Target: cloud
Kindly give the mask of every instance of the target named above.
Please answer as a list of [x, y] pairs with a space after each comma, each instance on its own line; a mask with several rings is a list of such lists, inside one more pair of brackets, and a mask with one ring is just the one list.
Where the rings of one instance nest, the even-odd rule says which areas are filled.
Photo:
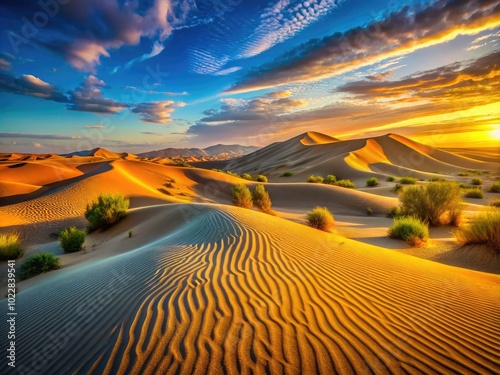
[[100, 87], [106, 87], [105, 82], [92, 75], [86, 77], [82, 85], [70, 93], [70, 104], [67, 105], [67, 109], [71, 110], [104, 114], [114, 114], [123, 109], [129, 107], [128, 103], [119, 102], [112, 99], [108, 99], [103, 97]]
[[45, 147], [41, 144], [37, 142], [32, 142], [32, 143], [35, 148], [42, 148]]
[[83, 128], [88, 129], [102, 129], [106, 127], [101, 125], [97, 125], [95, 126], [86, 126]]
[[498, 32], [490, 33], [488, 34], [477, 38], [473, 41], [471, 42], [469, 47], [464, 50], [469, 51], [477, 49], [487, 45], [493, 43], [497, 42], [500, 35], [500, 31], [496, 31]]
[[15, 77], [9, 74], [0, 71], [0, 91], [22, 95], [35, 97], [48, 100], [65, 103], [68, 102], [68, 98], [55, 87], [52, 85], [32, 75], [28, 75], [24, 74], [18, 77]]
[[[138, 45], [142, 38], [150, 38], [154, 40], [154, 45], [151, 52], [130, 61], [130, 65], [157, 55], [164, 48], [163, 43], [172, 32], [175, 26], [182, 22], [191, 8], [196, 7], [193, 0], [152, 0], [147, 2], [112, 0], [70, 0], [59, 6], [57, 17], [51, 17], [45, 28], [38, 28], [33, 40], [40, 45], [63, 55], [72, 66], [78, 70], [89, 72], [95, 72], [95, 67], [100, 64], [102, 58], [110, 56], [111, 51], [126, 46]], [[22, 20], [24, 16], [31, 20], [35, 12], [40, 10], [37, 2], [31, 3], [27, 2], [21, 6], [9, 4], [9, 10], [14, 20]]]
[[154, 132], [144, 131], [145, 132], [140, 132], [140, 134], [151, 135], [157, 135], [161, 133]]
[[161, 91], [147, 90], [139, 89], [139, 88], [132, 86], [125, 86], [125, 89], [132, 90], [141, 93], [153, 95], [157, 95], [176, 96], [186, 96], [190, 94], [186, 91], [180, 92]]
[[243, 58], [253, 57], [290, 38], [338, 6], [341, 0], [324, 0], [320, 1], [312, 0], [307, 0], [296, 2], [292, 2], [289, 0], [279, 0], [272, 5], [266, 8], [260, 15], [260, 23], [248, 38], [249, 40], [242, 47], [238, 57]]
[[375, 74], [371, 74], [373, 75], [366, 76], [366, 79], [373, 81], [380, 81], [384, 80], [392, 75], [394, 73], [391, 71], [386, 71], [381, 73]]
[[266, 94], [266, 97], [273, 99], [278, 99], [290, 97], [292, 94], [293, 93], [289, 90], [286, 90], [282, 91], [277, 91]]
[[242, 92], [279, 86], [295, 82], [304, 82], [318, 80], [358, 69], [386, 59], [402, 55], [427, 47], [455, 39], [458, 35], [474, 35], [482, 31], [500, 26], [500, 3], [492, 0], [465, 0], [461, 1], [451, 0], [439, 0], [427, 6], [417, 5], [413, 7], [406, 6], [381, 20], [373, 22], [364, 27], [353, 28], [343, 33], [338, 32], [321, 39], [313, 39], [289, 51], [273, 62], [253, 71], [227, 91], [232, 92]]
[[500, 50], [480, 58], [470, 61], [451, 64], [434, 69], [416, 73], [395, 81], [361, 81], [351, 82], [338, 87], [336, 91], [352, 94], [367, 99], [381, 99], [402, 98], [406, 101], [428, 100], [439, 101], [447, 101], [452, 100], [456, 103], [461, 102], [480, 104], [485, 104], [500, 100], [500, 69], [498, 65], [500, 58]]
[[81, 137], [79, 137], [71, 136], [59, 134], [44, 134], [28, 133], [6, 132], [0, 132], [0, 137], [5, 138], [20, 138], [37, 139], [60, 140], [71, 140], [76, 139]]
[[112, 70], [112, 74], [116, 73], [117, 72], [121, 69], [129, 69], [135, 64], [139, 62], [145, 61], [154, 57], [160, 54], [164, 49], [165, 48], [163, 44], [157, 41], [153, 45], [152, 51], [149, 53], [144, 54], [138, 57], [131, 60], [126, 64], [122, 66], [118, 66], [116, 67]]
[[229, 68], [217, 71], [214, 73], [213, 74], [217, 76], [228, 75], [237, 71], [241, 70], [243, 68], [241, 67], [232, 67], [230, 68]]
[[132, 109], [132, 112], [140, 115], [142, 121], [151, 123], [166, 124], [171, 122], [171, 113], [176, 109], [174, 108], [182, 107], [186, 104], [182, 102], [166, 101], [157, 101], [155, 102], [143, 103], [135, 104]]

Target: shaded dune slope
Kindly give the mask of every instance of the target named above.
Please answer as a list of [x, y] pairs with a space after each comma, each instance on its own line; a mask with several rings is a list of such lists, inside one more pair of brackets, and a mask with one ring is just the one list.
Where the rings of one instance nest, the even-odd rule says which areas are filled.
[[[43, 374], [81, 373], [100, 374], [178, 374], [231, 373], [346, 374], [463, 373], [491, 374], [499, 372], [500, 297], [495, 293], [500, 278], [445, 266], [357, 243], [265, 215], [230, 207], [198, 205], [172, 205], [164, 210], [142, 209], [129, 215], [141, 215], [156, 235], [135, 250], [76, 269], [67, 269], [18, 295], [17, 308], [24, 316], [17, 324], [17, 361], [29, 367], [39, 354], [49, 357], [43, 366]], [[169, 210], [184, 210], [190, 220], [166, 233], [154, 230]], [[119, 224], [115, 230], [125, 234], [128, 228]], [[1, 334], [5, 336], [6, 325], [2, 325]], [[6, 301], [0, 303], [5, 310]]]

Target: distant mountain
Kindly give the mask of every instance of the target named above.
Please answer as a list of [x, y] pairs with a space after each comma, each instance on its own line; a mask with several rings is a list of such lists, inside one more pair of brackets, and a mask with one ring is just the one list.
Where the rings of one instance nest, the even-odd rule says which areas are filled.
[[219, 145], [210, 146], [204, 149], [196, 148], [169, 148], [147, 152], [138, 154], [138, 156], [148, 158], [195, 158], [201, 160], [225, 160], [234, 158], [251, 153], [259, 149], [258, 147], [237, 145], [227, 145], [217, 144]]

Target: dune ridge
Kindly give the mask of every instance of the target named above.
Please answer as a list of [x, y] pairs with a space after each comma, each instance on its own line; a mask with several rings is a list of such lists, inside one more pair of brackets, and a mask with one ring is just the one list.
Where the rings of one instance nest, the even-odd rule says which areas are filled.
[[[226, 206], [200, 205], [171, 205], [150, 215], [148, 207], [135, 212], [154, 227], [169, 210], [182, 210], [189, 220], [169, 233], [161, 232], [138, 249], [74, 270], [60, 271], [60, 275], [27, 289], [17, 297], [24, 319], [18, 323], [18, 361], [30, 365], [33, 352], [43, 353], [53, 339], [57, 349], [44, 367], [45, 374], [73, 373], [106, 374], [140, 373], [144, 374], [205, 373], [339, 373], [344, 374], [381, 373], [499, 373], [499, 297], [494, 291], [500, 284], [499, 277], [449, 267], [357, 243], [266, 215]], [[124, 234], [128, 228], [123, 225], [114, 230]]]

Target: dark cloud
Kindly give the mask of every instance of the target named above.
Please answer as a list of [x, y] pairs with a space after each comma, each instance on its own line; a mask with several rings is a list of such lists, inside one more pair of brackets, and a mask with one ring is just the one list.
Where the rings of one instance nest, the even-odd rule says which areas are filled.
[[461, 34], [473, 35], [482, 30], [498, 27], [498, 14], [500, 14], [500, 3], [496, 0], [439, 0], [427, 6], [419, 5], [412, 7], [406, 6], [381, 20], [373, 22], [364, 27], [353, 28], [343, 33], [336, 33], [320, 39], [313, 39], [287, 52], [274, 62], [249, 73], [244, 79], [232, 87], [228, 92], [241, 92], [278, 86], [294, 82], [301, 82], [317, 80], [351, 71], [385, 59], [409, 53], [418, 49], [448, 41]]
[[361, 81], [351, 82], [338, 87], [337, 91], [353, 94], [365, 98], [375, 99], [380, 98], [394, 98], [405, 97], [405, 100], [426, 99], [449, 101], [451, 99], [462, 101], [478, 100], [486, 104], [500, 100], [500, 68], [498, 64], [500, 60], [500, 50], [495, 52], [472, 61], [452, 64], [435, 69], [417, 73], [396, 81]]
[[35, 97], [53, 101], [65, 103], [69, 101], [68, 97], [62, 93], [54, 86], [32, 75], [22, 75], [18, 77], [15, 77], [10, 74], [0, 71], [0, 91], [22, 95]]

